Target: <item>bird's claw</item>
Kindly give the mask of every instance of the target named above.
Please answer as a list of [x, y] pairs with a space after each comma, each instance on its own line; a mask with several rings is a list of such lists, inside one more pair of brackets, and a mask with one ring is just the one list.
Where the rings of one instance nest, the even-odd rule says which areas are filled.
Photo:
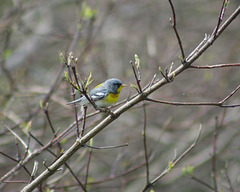
[[99, 106], [98, 110], [101, 112], [107, 113], [113, 117], [117, 116], [108, 108], [100, 108]]

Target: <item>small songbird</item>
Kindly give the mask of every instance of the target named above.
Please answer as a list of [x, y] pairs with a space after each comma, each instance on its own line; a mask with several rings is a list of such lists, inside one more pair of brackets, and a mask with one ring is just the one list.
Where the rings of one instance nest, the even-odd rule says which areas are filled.
[[[124, 87], [128, 86], [124, 84], [123, 85], [121, 81], [115, 78], [111, 78], [113, 79], [109, 79], [102, 83], [98, 85], [93, 89], [91, 90], [90, 95], [92, 99], [98, 107], [106, 107], [110, 106], [118, 101], [119, 95], [123, 87]], [[81, 105], [85, 105], [90, 103], [89, 102], [88, 99], [84, 96], [82, 96], [82, 97], [67, 104], [71, 104], [78, 103]]]

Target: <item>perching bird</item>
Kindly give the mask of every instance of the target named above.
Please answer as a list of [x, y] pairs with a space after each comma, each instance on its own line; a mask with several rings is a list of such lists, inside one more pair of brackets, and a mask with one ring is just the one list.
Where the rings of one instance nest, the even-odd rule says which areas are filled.
[[[90, 95], [92, 99], [98, 107], [106, 107], [110, 106], [118, 101], [119, 95], [123, 87], [124, 87], [128, 86], [124, 84], [123, 85], [121, 81], [115, 78], [111, 78], [113, 79], [109, 79], [95, 87], [95, 88], [91, 90]], [[78, 103], [81, 105], [85, 105], [90, 103], [89, 102], [88, 99], [84, 96], [82, 96], [82, 97], [67, 104], [71, 104]]]

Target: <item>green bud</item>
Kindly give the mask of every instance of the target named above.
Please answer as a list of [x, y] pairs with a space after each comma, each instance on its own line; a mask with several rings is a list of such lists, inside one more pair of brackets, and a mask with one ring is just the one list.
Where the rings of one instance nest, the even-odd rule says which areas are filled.
[[192, 166], [189, 166], [182, 168], [182, 172], [186, 175], [192, 175], [194, 171], [194, 167]]

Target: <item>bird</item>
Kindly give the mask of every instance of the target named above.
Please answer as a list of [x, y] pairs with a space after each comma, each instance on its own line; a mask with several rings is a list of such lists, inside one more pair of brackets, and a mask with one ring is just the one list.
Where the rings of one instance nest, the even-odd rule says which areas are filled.
[[[125, 87], [128, 85], [123, 84], [120, 80], [115, 78], [111, 78], [102, 83], [98, 85], [90, 91], [90, 95], [92, 99], [95, 103], [97, 107], [105, 108], [110, 106], [116, 103], [117, 102], [121, 91], [123, 87]], [[75, 104], [75, 103], [79, 104], [83, 106], [88, 104], [90, 103], [86, 97], [84, 96], [80, 97], [80, 98], [68, 103], [69, 104]]]

